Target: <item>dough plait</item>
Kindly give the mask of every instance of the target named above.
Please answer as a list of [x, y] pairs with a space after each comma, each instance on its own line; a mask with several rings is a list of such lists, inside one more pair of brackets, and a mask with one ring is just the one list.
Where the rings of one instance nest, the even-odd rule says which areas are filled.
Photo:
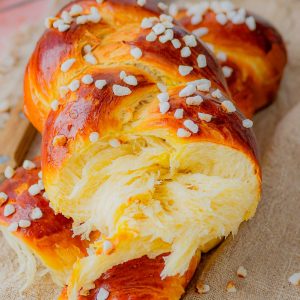
[[[86, 257], [79, 258], [72, 268], [72, 274], [61, 299], [104, 299], [145, 299], [179, 299], [199, 260], [199, 252], [206, 251], [230, 233], [236, 234], [240, 224], [254, 215], [261, 193], [261, 175], [252, 123], [247, 117], [268, 103], [277, 90], [284, 63], [285, 47], [271, 47], [282, 59], [281, 68], [274, 67], [275, 61], [271, 59], [263, 66], [264, 58], [256, 58], [257, 66], [277, 70], [277, 81], [273, 81], [269, 98], [263, 95], [258, 102], [255, 98], [260, 92], [249, 94], [246, 90], [247, 80], [256, 77], [245, 64], [245, 55], [238, 59], [239, 46], [232, 50], [221, 46], [219, 39], [215, 39], [216, 49], [229, 59], [223, 69], [205, 43], [186, 30], [195, 30], [189, 11], [180, 10], [175, 13], [176, 19], [168, 15], [168, 7], [155, 1], [113, 0], [99, 1], [73, 1], [47, 22], [48, 29], [41, 38], [29, 62], [25, 76], [25, 111], [32, 123], [43, 133], [42, 152], [43, 181], [53, 210], [72, 220], [72, 231], [86, 240], [89, 246]], [[235, 24], [229, 20], [227, 25], [232, 31], [231, 36], [243, 34], [259, 41], [269, 39], [269, 35], [261, 35], [262, 29], [253, 30], [251, 25]], [[203, 25], [210, 27], [208, 35], [219, 32], [216, 9], [211, 6], [203, 12]], [[260, 89], [261, 80], [252, 83], [256, 90]], [[254, 52], [262, 46], [258, 41], [253, 47]], [[244, 96], [236, 96], [242, 88]], [[142, 277], [142, 268], [148, 277]], [[230, 11], [238, 13], [238, 8]]]

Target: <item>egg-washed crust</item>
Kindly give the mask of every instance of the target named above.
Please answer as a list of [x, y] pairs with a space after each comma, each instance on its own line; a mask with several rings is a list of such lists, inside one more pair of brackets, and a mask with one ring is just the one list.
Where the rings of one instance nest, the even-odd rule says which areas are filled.
[[[28, 189], [30, 186], [37, 183], [39, 179], [38, 174], [40, 170], [40, 164], [39, 159], [35, 159], [35, 163], [37, 167], [31, 170], [26, 170], [22, 167], [18, 168], [12, 178], [4, 181], [0, 186], [0, 191], [7, 194], [8, 200], [0, 206], [0, 226], [7, 227], [14, 222], [18, 222], [21, 220], [31, 220], [31, 225], [26, 228], [18, 228], [17, 231], [12, 233], [19, 239], [26, 244], [45, 265], [51, 269], [57, 271], [61, 271], [64, 269], [71, 269], [72, 265], [78, 258], [86, 255], [86, 248], [88, 245], [86, 241], [82, 241], [79, 237], [72, 237], [72, 220], [66, 218], [60, 214], [55, 214], [53, 210], [49, 207], [49, 202], [43, 197], [42, 192], [34, 196], [29, 194]], [[34, 208], [40, 208], [43, 214], [41, 219], [33, 220], [29, 217]], [[7, 204], [13, 204], [15, 208], [15, 213], [7, 217], [4, 216], [4, 209]], [[68, 257], [64, 257], [68, 252]], [[69, 265], [65, 265], [68, 261]]]
[[[138, 46], [143, 52], [143, 57], [139, 59], [138, 63], [149, 65], [153, 73], [159, 68], [165, 77], [170, 77], [169, 81], [180, 82], [187, 82], [194, 79], [207, 78], [216, 83], [223, 91], [227, 92], [225, 79], [220, 75], [221, 71], [212, 55], [199, 42], [197, 47], [192, 49], [192, 56], [185, 58], [180, 57], [180, 49], [175, 49], [170, 42], [163, 44], [158, 41], [148, 42], [144, 39], [151, 30], [140, 28], [140, 24], [145, 17], [157, 17], [163, 12], [157, 9], [156, 1], [147, 1], [146, 5], [142, 7], [138, 6], [135, 0], [121, 1], [106, 0], [101, 4], [91, 1], [80, 0], [72, 2], [63, 9], [67, 10], [75, 3], [81, 5], [85, 11], [89, 11], [90, 7], [94, 6], [98, 8], [104, 19], [97, 24], [90, 24], [78, 25], [73, 21], [70, 30], [63, 32], [53, 29], [47, 30], [39, 41], [26, 69], [24, 83], [24, 109], [26, 114], [35, 127], [41, 132], [49, 111], [51, 102], [55, 99], [59, 99], [62, 104], [74, 99], [70, 92], [61, 99], [59, 95], [59, 86], [67, 85], [74, 79], [78, 79], [78, 75], [86, 70], [88, 73], [100, 67], [108, 61], [117, 65], [120, 73], [122, 63], [125, 69], [129, 66], [135, 64], [136, 60], [130, 55], [130, 49], [134, 46]], [[87, 44], [91, 44], [93, 48], [93, 54], [97, 59], [99, 64], [94, 66], [88, 65], [83, 58], [82, 47]], [[182, 63], [184, 65], [194, 65], [194, 71], [188, 76], [180, 78], [177, 66]], [[206, 55], [209, 67], [200, 69], [194, 62], [197, 56], [202, 53]], [[67, 73], [61, 72], [60, 67], [65, 60], [72, 57], [77, 60]], [[176, 26], [173, 30], [176, 38], [181, 38], [188, 33], [181, 28]]]
[[[49, 110], [51, 101], [60, 97], [57, 93], [59, 86], [56, 85], [58, 76], [68, 83], [75, 73], [62, 74], [60, 70], [60, 66], [66, 58], [73, 57], [79, 60], [78, 69], [83, 68], [86, 63], [82, 57], [82, 47], [87, 44], [96, 44], [100, 49], [103, 36], [112, 34], [116, 29], [131, 21], [137, 24], [135, 30], [125, 30], [119, 37], [119, 42], [113, 41], [111, 47], [106, 47], [107, 51], [103, 59], [105, 62], [113, 49], [126, 46], [126, 41], [133, 41], [133, 36], [137, 41], [144, 30], [139, 26], [144, 17], [148, 17], [159, 16], [162, 12], [157, 8], [156, 1], [147, 1], [147, 4], [143, 7], [138, 6], [136, 0], [127, 0], [122, 2], [115, 0], [107, 0], [101, 4], [97, 4], [96, 1], [79, 0], [71, 2], [56, 15], [59, 16], [63, 10], [68, 10], [72, 5], [77, 4], [81, 5], [86, 12], [93, 6], [97, 7], [103, 16], [108, 16], [105, 25], [103, 20], [97, 24], [90, 24], [78, 25], [73, 21], [69, 32], [60, 32], [55, 29], [51, 29], [47, 30], [39, 41], [26, 69], [24, 83], [24, 109], [26, 114], [30, 120], [39, 131], [42, 131]], [[127, 61], [134, 60], [128, 52], [122, 60]], [[165, 65], [171, 56], [165, 52]], [[109, 44], [109, 40], [106, 36], [107, 42], [104, 44]], [[65, 98], [61, 100], [65, 103]], [[156, 51], [160, 51], [159, 47]], [[130, 49], [128, 44], [127, 48]]]
[[241, 111], [248, 117], [252, 117], [254, 113], [272, 103], [276, 96], [287, 60], [287, 51], [283, 39], [277, 30], [268, 22], [262, 18], [252, 13], [245, 15], [255, 17], [256, 27], [254, 31], [249, 30], [246, 24], [234, 24], [229, 20], [224, 26], [216, 21], [216, 13], [210, 10], [205, 13], [201, 22], [196, 25], [191, 24], [192, 17], [187, 15], [186, 9], [181, 9], [175, 17], [178, 22], [185, 28], [191, 32], [205, 26], [209, 32], [201, 37], [202, 40], [214, 46], [214, 53], [221, 51], [228, 55], [226, 62], [218, 61], [223, 66], [227, 66], [233, 69], [233, 73], [227, 80], [228, 86], [233, 98], [238, 105]]
[[[237, 149], [245, 153], [257, 164], [257, 154], [256, 143], [253, 131], [243, 127], [242, 122], [243, 117], [239, 112], [227, 113], [218, 100], [205, 93], [196, 92], [205, 99], [199, 106], [192, 106], [186, 105], [185, 98], [181, 98], [177, 95], [184, 86], [169, 90], [171, 108], [166, 114], [161, 114], [156, 101], [148, 105], [142, 119], [138, 120], [134, 123], [122, 123], [121, 115], [130, 109], [132, 96], [116, 98], [108, 84], [101, 93], [94, 88], [84, 86], [78, 91], [79, 99], [62, 106], [56, 111], [52, 111], [49, 115], [43, 136], [42, 157], [44, 171], [48, 178], [48, 172], [56, 172], [67, 159], [71, 157], [77, 143], [90, 143], [89, 136], [91, 132], [99, 132], [100, 136], [118, 135], [122, 138], [122, 134], [131, 133], [140, 135], [153, 133], [157, 130], [167, 130], [170, 137], [174, 139], [179, 143], [208, 141]], [[190, 119], [200, 126], [199, 132], [186, 139], [177, 138], [176, 134], [177, 128], [184, 128], [183, 121], [175, 118], [174, 113], [177, 108], [185, 108], [185, 119]], [[156, 86], [152, 83], [145, 83], [141, 78], [141, 83], [134, 89], [133, 93], [152, 95], [156, 93]], [[201, 121], [198, 116], [199, 112], [210, 114], [214, 117], [211, 122]], [[53, 142], [56, 136], [64, 135], [67, 139], [64, 144], [58, 145]], [[119, 81], [116, 71], [114, 80]], [[256, 172], [260, 173], [258, 165]]]
[[[70, 3], [67, 8], [76, 3], [80, 4], [86, 11], [92, 6], [97, 6], [104, 15], [109, 15], [109, 24], [104, 24], [102, 20], [99, 24], [92, 24], [78, 25], [73, 22], [69, 31], [65, 32], [60, 32], [54, 29], [47, 30], [39, 41], [27, 67], [24, 84], [25, 104], [24, 108], [26, 114], [38, 130], [42, 131], [52, 100], [59, 98], [57, 82], [69, 82], [77, 72], [69, 72], [63, 75], [59, 67], [68, 57], [76, 57], [75, 70], [85, 66], [85, 62], [82, 58], [82, 46], [88, 43], [97, 44], [99, 48], [103, 47], [101, 40], [103, 36], [113, 33], [115, 29], [111, 24], [117, 24], [121, 27], [131, 19], [137, 26], [121, 33], [122, 38], [116, 46], [115, 40], [110, 47], [106, 40], [104, 53], [100, 50], [93, 53], [97, 58], [97, 53], [106, 60], [116, 47], [122, 48], [131, 45], [137, 45], [143, 50], [144, 54], [142, 59], [161, 66], [163, 64], [168, 70], [173, 68], [173, 62], [178, 65], [182, 59], [179, 53], [180, 49], [174, 49], [171, 43], [145, 42], [145, 30], [138, 26], [144, 17], [157, 16], [161, 13], [153, 1], [148, 1], [144, 7], [137, 6], [136, 0], [120, 1], [107, 0], [101, 5], [94, 2], [81, 0]], [[227, 61], [219, 63], [234, 69], [233, 74], [226, 80], [233, 98], [242, 112], [249, 118], [255, 112], [271, 103], [276, 95], [287, 59], [286, 49], [279, 33], [268, 23], [262, 19], [255, 16], [257, 27], [256, 31], [250, 31], [245, 24], [238, 25], [229, 22], [225, 25], [218, 24], [215, 12], [209, 11], [205, 13], [202, 23], [195, 25], [191, 25], [191, 17], [187, 16], [185, 11], [181, 10], [176, 17], [179, 24], [191, 31], [201, 27], [207, 27], [209, 32], [201, 38], [229, 56]], [[127, 50], [127, 55], [116, 58], [119, 62], [132, 59]], [[256, 67], [254, 72], [250, 62], [259, 59], [261, 65]], [[184, 59], [184, 65], [194, 58], [193, 56]], [[206, 68], [201, 70], [205, 79], [208, 75], [203, 72]], [[59, 99], [63, 104], [67, 99]], [[208, 63], [212, 69], [213, 62]], [[57, 80], [58, 76], [62, 80]]]
[[[78, 300], [97, 300], [97, 295], [101, 287], [110, 293], [107, 299], [108, 300], [116, 299], [121, 300], [133, 299], [131, 300], [176, 300], [180, 298], [193, 275], [199, 262], [199, 252], [191, 261], [189, 268], [183, 276], [174, 276], [161, 280], [160, 274], [164, 267], [164, 255], [159, 256], [154, 259], [151, 259], [145, 256], [116, 266], [104, 273], [95, 283], [95, 288], [90, 291], [89, 295], [85, 296], [78, 296]], [[67, 289], [65, 288], [58, 300], [67, 300]]]

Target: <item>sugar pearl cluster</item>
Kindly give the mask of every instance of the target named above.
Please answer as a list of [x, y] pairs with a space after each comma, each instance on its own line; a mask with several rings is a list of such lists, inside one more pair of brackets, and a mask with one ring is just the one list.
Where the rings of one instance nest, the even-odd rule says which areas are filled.
[[89, 22], [93, 23], [97, 23], [101, 21], [101, 15], [97, 7], [93, 6], [94, 7], [91, 7], [89, 12], [84, 12], [84, 9], [78, 4], [74, 4], [69, 11], [65, 10], [61, 13], [60, 17], [50, 17], [45, 20], [45, 26], [50, 29], [50, 28], [54, 28], [58, 30], [60, 32], [64, 32], [69, 30], [71, 26], [71, 23], [74, 22], [78, 25], [80, 25], [85, 24]]
[[[200, 79], [187, 83], [185, 87], [181, 89], [178, 95], [181, 98], [185, 98], [185, 102], [187, 106], [199, 106], [204, 100], [202, 94], [205, 93], [210, 96], [221, 102], [221, 106], [224, 111], [230, 114], [236, 112], [236, 108], [234, 104], [224, 96], [222, 92], [218, 89], [212, 88], [211, 80], [205, 79]], [[197, 134], [199, 131], [199, 126], [192, 120], [184, 118], [185, 112], [183, 108], [177, 108], [174, 113], [174, 118], [179, 120], [183, 118], [183, 127], [177, 129], [177, 136], [183, 138], [189, 137], [193, 134]], [[170, 96], [167, 90], [167, 86], [159, 82], [158, 87], [161, 93], [156, 96], [159, 102], [159, 109], [161, 114], [165, 114], [169, 111], [170, 107]], [[212, 121], [213, 117], [212, 115], [207, 113], [199, 112], [198, 115], [198, 119], [203, 122], [207, 122], [208, 123]], [[251, 128], [253, 124], [252, 120], [246, 119], [241, 124], [246, 128]]]
[[[213, 11], [216, 15], [216, 20], [220, 25], [225, 26], [228, 22], [232, 22], [232, 24], [238, 25], [245, 24], [251, 32], [252, 31], [256, 30], [256, 22], [253, 16], [247, 16], [246, 10], [244, 8], [236, 9], [234, 4], [230, 1], [203, 1], [194, 5], [188, 4], [186, 8], [187, 9], [187, 13], [191, 18], [191, 22], [194, 26], [201, 23], [206, 12], [209, 10]], [[174, 4], [169, 9], [170, 14], [174, 16], [177, 14], [180, 7]]]
[[[17, 231], [19, 227], [20, 228], [26, 228], [30, 227], [32, 221], [41, 219], [43, 216], [42, 210], [38, 207], [34, 207], [30, 212], [27, 218], [24, 218], [17, 221], [11, 222], [8, 227], [8, 231], [13, 232]], [[4, 205], [3, 212], [3, 217], [10, 218], [17, 213], [17, 208], [20, 209], [15, 203], [11, 202], [12, 203], [7, 203], [9, 200], [9, 196], [4, 192], [0, 192], [0, 207]], [[38, 174], [38, 182], [28, 187], [28, 191], [29, 195], [34, 196], [38, 195], [41, 191], [45, 190], [43, 182], [41, 178], [42, 176], [41, 170]], [[37, 168], [36, 164], [29, 160], [25, 160], [22, 165], [25, 170], [29, 171]], [[6, 167], [5, 177], [9, 179], [13, 178], [15, 171], [10, 167]]]
[[[148, 18], [144, 18], [141, 23], [141, 28], [151, 30], [146, 37], [146, 41], [151, 42], [158, 41], [163, 44], [170, 42], [174, 48], [179, 50], [180, 56], [183, 58], [189, 58], [192, 54], [192, 48], [197, 46], [198, 42], [194, 34], [187, 34], [181, 39], [175, 38], [173, 29], [175, 25], [173, 23], [173, 17], [165, 14], [161, 14], [159, 18], [154, 17]], [[181, 76], [188, 76], [193, 70], [195, 66], [187, 65], [178, 65], [178, 71]], [[206, 68], [207, 64], [206, 56], [203, 54], [197, 55], [197, 60], [194, 65], [196, 65], [200, 68]], [[167, 107], [166, 103], [164, 106]]]

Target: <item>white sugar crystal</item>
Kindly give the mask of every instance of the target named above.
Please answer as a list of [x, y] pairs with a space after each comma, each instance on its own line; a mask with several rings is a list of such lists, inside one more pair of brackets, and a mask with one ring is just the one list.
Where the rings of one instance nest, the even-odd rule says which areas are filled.
[[96, 80], [95, 83], [95, 87], [98, 89], [103, 89], [103, 87], [107, 85], [107, 81], [105, 80]]
[[159, 18], [161, 22], [173, 22], [173, 17], [170, 15], [165, 14], [161, 14]]
[[145, 29], [152, 28], [153, 24], [153, 22], [151, 18], [145, 18], [142, 20], [141, 27], [141, 28]]
[[226, 287], [226, 291], [230, 293], [236, 293], [237, 291], [236, 287], [234, 283], [234, 282], [231, 281], [227, 283]]
[[170, 107], [170, 103], [168, 102], [161, 102], [159, 105], [160, 112], [163, 114], [164, 114], [169, 111]]
[[179, 96], [180, 97], [187, 97], [193, 95], [196, 91], [196, 87], [194, 85], [190, 84], [188, 84], [185, 88], [180, 91]]
[[83, 83], [88, 85], [93, 83], [93, 81], [94, 81], [92, 76], [89, 74], [87, 74], [83, 76], [81, 80], [82, 82]]
[[59, 19], [53, 22], [53, 27], [57, 29], [59, 28], [57, 27], [64, 25], [64, 24], [63, 20]]
[[215, 90], [211, 93], [212, 97], [219, 99], [223, 97], [221, 96], [223, 96], [221, 91], [218, 89]]
[[228, 113], [232, 113], [236, 111], [236, 109], [234, 105], [231, 101], [227, 100], [226, 100], [222, 102], [222, 106]]
[[224, 25], [227, 23], [228, 19], [226, 15], [222, 13], [220, 13], [216, 15], [216, 19], [219, 24]]
[[184, 138], [192, 136], [190, 135], [192, 134], [188, 131], [182, 128], [179, 128], [177, 131], [177, 136], [181, 138]]
[[233, 69], [227, 66], [223, 66], [225, 67], [222, 67], [223, 75], [224, 73], [225, 78], [229, 78], [232, 74], [233, 73]]
[[90, 64], [94, 65], [97, 64], [97, 60], [93, 54], [91, 53], [86, 53], [88, 54], [84, 55], [84, 60]]
[[207, 294], [210, 290], [210, 286], [206, 284], [201, 284], [197, 286], [197, 289], [198, 293], [203, 294]]
[[212, 120], [212, 115], [204, 113], [198, 113], [198, 115], [199, 119], [204, 121], [209, 122]]
[[196, 47], [197, 45], [197, 41], [194, 35], [187, 35], [183, 37], [184, 43], [185, 41], [186, 46], [192, 47]]
[[242, 125], [243, 123], [243, 127], [248, 128], [252, 128], [253, 126], [253, 121], [249, 119], [245, 119], [244, 121], [243, 119]]
[[18, 224], [20, 228], [26, 228], [30, 227], [31, 223], [31, 221], [27, 220], [20, 220]]
[[174, 112], [174, 117], [177, 119], [182, 119], [183, 118], [184, 110], [182, 109], [176, 109], [175, 114]]
[[4, 174], [5, 178], [9, 179], [13, 177], [15, 173], [14, 169], [12, 167], [8, 166], [5, 168]]
[[202, 54], [201, 54], [197, 57], [197, 61], [199, 68], [203, 68], [207, 66], [207, 63], [206, 56]]
[[137, 4], [140, 6], [144, 6], [146, 4], [146, 0], [137, 0]]
[[53, 111], [57, 111], [59, 106], [59, 101], [57, 100], [55, 100], [51, 102], [50, 106]]
[[126, 96], [132, 93], [132, 91], [127, 87], [125, 87], [120, 85], [114, 84], [113, 87], [113, 91], [114, 95], [119, 96]]
[[159, 35], [165, 32], [166, 28], [165, 27], [162, 23], [159, 23], [155, 24], [152, 28], [153, 32], [157, 35]]
[[191, 132], [196, 134], [197, 132], [198, 134], [199, 129], [198, 125], [191, 120], [185, 120], [183, 124], [184, 124], [185, 127], [191, 131]]
[[288, 281], [293, 285], [296, 286], [300, 286], [300, 271], [299, 273], [295, 273], [289, 277]]
[[40, 193], [41, 192], [40, 185], [38, 184], [34, 184], [30, 186], [28, 190], [29, 194], [32, 196], [34, 196]]
[[62, 24], [58, 26], [58, 30], [59, 32], [63, 32], [67, 31], [70, 27], [70, 25], [66, 24]]
[[70, 24], [72, 22], [72, 18], [68, 12], [67, 11], [63, 11], [61, 15], [61, 18], [65, 24]]
[[96, 300], [105, 300], [109, 297], [109, 293], [106, 289], [102, 288], [100, 288], [96, 298]]
[[167, 92], [167, 86], [165, 84], [161, 83], [157, 83], [157, 86], [158, 88], [162, 93]]
[[135, 47], [131, 49], [130, 54], [136, 59], [138, 59], [142, 57], [142, 50], [140, 48], [136, 47]]
[[168, 9], [168, 7], [165, 3], [161, 2], [158, 3], [158, 8], [159, 8], [164, 11]]
[[82, 25], [87, 23], [88, 21], [88, 16], [86, 15], [81, 15], [76, 18], [76, 22], [78, 25]]
[[3, 214], [6, 218], [7, 217], [15, 213], [15, 211], [16, 211], [14, 206], [11, 204], [7, 204], [4, 208]]
[[99, 139], [99, 133], [97, 132], [92, 132], [91, 134], [90, 132], [89, 139], [92, 143], [93, 143], [97, 142]]
[[225, 62], [227, 59], [227, 54], [221, 51], [216, 54], [218, 55], [216, 55], [218, 60], [222, 62]]
[[113, 245], [110, 241], [106, 240], [103, 242], [103, 252], [107, 254], [108, 253], [113, 249]]
[[8, 195], [6, 193], [2, 192], [0, 192], [0, 206], [7, 201], [8, 197]]
[[211, 81], [206, 79], [202, 79], [198, 81], [197, 84], [197, 90], [205, 92], [209, 92], [211, 85]]
[[169, 94], [166, 92], [162, 93], [161, 93], [157, 95], [158, 100], [161, 102], [165, 102], [169, 101]]
[[127, 75], [125, 71], [121, 71], [119, 77], [120, 75], [120, 79], [123, 80]]
[[256, 22], [254, 17], [252, 16], [250, 16], [246, 18], [245, 23], [249, 29], [250, 31], [254, 31], [256, 28]]
[[174, 35], [174, 33], [172, 29], [167, 29], [164, 34], [159, 37], [159, 41], [162, 43], [164, 43], [168, 41], [171, 41], [173, 39]]
[[191, 20], [191, 24], [193, 25], [197, 25], [198, 24], [203, 20], [203, 16], [201, 14], [197, 14], [193, 16], [192, 16]]
[[90, 14], [86, 17], [88, 17], [88, 21], [93, 22], [91, 23], [96, 23], [100, 22], [102, 18], [97, 8], [95, 7], [91, 7]]
[[38, 207], [37, 207], [33, 209], [30, 215], [30, 216], [32, 220], [37, 220], [41, 218], [42, 218], [43, 214], [40, 208]]
[[181, 47], [181, 43], [178, 39], [174, 39], [171, 41], [173, 46], [175, 49], [179, 49]]
[[186, 104], [189, 105], [195, 105], [195, 106], [199, 105], [203, 102], [203, 98], [199, 95], [196, 96], [190, 97], [189, 96], [186, 100]]
[[239, 266], [238, 270], [237, 271], [237, 276], [241, 278], [246, 278], [247, 274], [247, 270], [242, 266]]
[[193, 69], [193, 67], [189, 66], [180, 65], [178, 69], [180, 74], [180, 75], [185, 76], [189, 75], [192, 71]]
[[179, 9], [177, 4], [173, 3], [171, 5], [170, 3], [169, 9], [169, 13], [171, 16], [175, 16], [178, 12], [178, 8]]
[[78, 80], [73, 80], [68, 86], [71, 91], [74, 92], [78, 90], [80, 86], [80, 81]]
[[11, 232], [16, 232], [18, 228], [19, 224], [18, 226], [18, 222], [14, 222], [10, 224], [7, 228], [8, 231]]
[[86, 54], [91, 52], [92, 50], [92, 46], [89, 44], [88, 44], [84, 46], [83, 49], [84, 53]]
[[23, 165], [22, 165], [24, 169], [28, 170], [32, 170], [32, 169], [36, 168], [36, 164], [29, 160], [24, 160]]
[[209, 32], [209, 29], [206, 27], [201, 27], [193, 31], [193, 33], [196, 37], [200, 38], [205, 35]]
[[181, 50], [181, 56], [185, 58], [186, 57], [192, 56], [191, 55], [191, 51], [189, 47], [183, 47]]
[[157, 35], [152, 31], [146, 36], [146, 40], [150, 42], [154, 42], [157, 38]]
[[70, 12], [68, 13], [72, 16], [75, 16], [81, 14], [83, 11], [83, 9], [80, 5], [76, 4], [72, 6]]
[[124, 82], [129, 85], [136, 86], [138, 85], [138, 82], [136, 77], [132, 75], [128, 75], [130, 76], [126, 76], [124, 79]]
[[111, 139], [109, 142], [110, 146], [114, 148], [117, 148], [121, 146], [121, 144], [119, 140], [117, 139]]
[[71, 58], [67, 60], [63, 63], [62, 63], [61, 67], [61, 71], [64, 72], [70, 71], [69, 70], [75, 62], [75, 59], [73, 58]]

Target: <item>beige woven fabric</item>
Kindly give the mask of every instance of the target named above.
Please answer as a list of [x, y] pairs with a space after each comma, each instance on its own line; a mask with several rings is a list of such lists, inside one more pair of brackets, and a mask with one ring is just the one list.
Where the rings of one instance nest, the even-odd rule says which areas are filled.
[[[300, 82], [300, 0], [239, 0], [238, 3], [265, 17], [277, 26], [284, 36], [289, 52], [289, 62], [278, 98], [277, 102], [267, 109], [255, 116], [255, 128], [260, 146], [264, 178], [263, 183], [263, 198], [256, 215], [251, 221], [242, 225], [238, 234], [233, 238], [228, 238], [219, 248], [209, 255], [204, 256], [197, 273], [184, 299], [190, 300], [203, 299], [211, 300], [228, 299], [245, 299], [249, 300], [268, 299], [300, 299], [300, 287], [289, 286], [288, 277], [296, 272], [300, 272], [300, 96], [299, 92]], [[16, 274], [17, 262], [15, 255], [0, 236], [0, 299], [38, 299], [48, 300], [55, 298], [59, 291], [51, 282], [51, 278], [47, 275], [36, 281], [33, 286], [26, 291], [22, 297], [18, 294], [19, 280]], [[209, 293], [201, 296], [195, 292], [195, 283], [200, 278], [212, 287]], [[238, 292], [234, 294], [225, 292], [226, 283], [230, 280], [235, 280]], [[249, 271], [246, 279], [238, 279], [235, 273], [241, 264]]]

